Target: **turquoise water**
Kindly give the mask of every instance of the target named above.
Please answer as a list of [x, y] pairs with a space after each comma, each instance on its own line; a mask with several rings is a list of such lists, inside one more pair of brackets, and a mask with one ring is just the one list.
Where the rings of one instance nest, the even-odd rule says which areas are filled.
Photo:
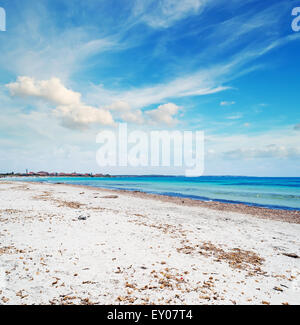
[[175, 196], [184, 197], [195, 199], [208, 201], [210, 200], [231, 203], [242, 203], [273, 208], [293, 209], [300, 210], [300, 178], [273, 178], [251, 177], [240, 177], [224, 176], [222, 177], [206, 176], [194, 178], [178, 177], [161, 177], [145, 176], [143, 177], [125, 177], [103, 178], [92, 178], [88, 177], [78, 178], [67, 177], [23, 178], [19, 180], [55, 183], [77, 184], [112, 189], [120, 189]]

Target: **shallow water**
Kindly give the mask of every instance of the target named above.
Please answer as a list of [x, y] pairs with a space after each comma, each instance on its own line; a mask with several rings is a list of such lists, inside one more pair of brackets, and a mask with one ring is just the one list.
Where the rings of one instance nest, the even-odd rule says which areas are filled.
[[120, 189], [167, 195], [184, 197], [208, 201], [210, 200], [231, 203], [244, 203], [272, 208], [296, 209], [300, 211], [300, 178], [266, 178], [258, 177], [206, 176], [194, 178], [178, 177], [145, 176], [141, 177], [123, 177], [106, 178], [72, 177], [19, 178], [15, 180], [44, 182], [74, 184], [101, 187], [111, 189]]

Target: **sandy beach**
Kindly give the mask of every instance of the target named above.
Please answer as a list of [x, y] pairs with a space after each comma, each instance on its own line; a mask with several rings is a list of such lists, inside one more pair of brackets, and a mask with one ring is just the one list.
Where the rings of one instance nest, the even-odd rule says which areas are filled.
[[197, 304], [300, 304], [300, 213], [296, 211], [279, 211], [236, 205], [212, 203], [201, 203], [186, 199], [171, 198], [144, 194], [68, 185], [16, 182], [0, 180], [0, 304]]

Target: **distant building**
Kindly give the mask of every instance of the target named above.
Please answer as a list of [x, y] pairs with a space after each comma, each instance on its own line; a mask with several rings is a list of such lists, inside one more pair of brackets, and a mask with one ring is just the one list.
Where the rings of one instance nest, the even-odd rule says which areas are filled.
[[102, 174], [95, 174], [94, 177], [104, 177], [104, 175]]
[[44, 171], [39, 171], [41, 172], [36, 173], [36, 175], [41, 176], [49, 176], [49, 173]]

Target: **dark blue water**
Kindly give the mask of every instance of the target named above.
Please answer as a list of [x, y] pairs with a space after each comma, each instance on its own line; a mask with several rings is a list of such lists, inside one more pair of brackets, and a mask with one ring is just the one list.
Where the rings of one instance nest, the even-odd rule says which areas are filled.
[[300, 178], [273, 178], [251, 177], [239, 177], [225, 176], [221, 177], [211, 176], [206, 176], [194, 178], [149, 176], [139, 177], [125, 177], [106, 178], [95, 178], [85, 177], [81, 178], [71, 177], [19, 178], [19, 180], [55, 183], [59, 182], [62, 183], [83, 185], [113, 189], [120, 189], [175, 196], [184, 197], [195, 199], [208, 201], [210, 200], [231, 203], [242, 203], [273, 208], [293, 209], [300, 210]]

